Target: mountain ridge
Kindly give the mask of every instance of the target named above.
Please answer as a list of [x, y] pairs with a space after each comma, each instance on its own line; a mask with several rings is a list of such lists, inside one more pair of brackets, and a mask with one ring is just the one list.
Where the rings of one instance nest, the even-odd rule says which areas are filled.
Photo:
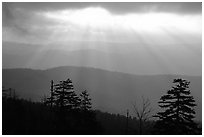
[[59, 67], [55, 67], [43, 69], [29, 68], [31, 67], [26, 68], [22, 68], [18, 67], [14, 68], [2, 68], [2, 70], [27, 70], [42, 71], [47, 71], [51, 70], [64, 68], [69, 67], [77, 68], [92, 69], [103, 71], [111, 72], [115, 73], [119, 73], [128, 75], [141, 76], [184, 76], [185, 78], [185, 76], [189, 77], [187, 76], [192, 77], [202, 77], [202, 75], [192, 75], [176, 74], [164, 74], [160, 73], [156, 74], [140, 74], [130, 73], [126, 72], [116, 71], [105, 69], [95, 67], [81, 66], [57, 66]]
[[[79, 49], [72, 50], [73, 44], [69, 43], [61, 48], [61, 44], [56, 47], [56, 45], [34, 45], [15, 43], [10, 43], [2, 42], [2, 64], [3, 68], [26, 68], [45, 69], [52, 68], [60, 66], [71, 66], [88, 67], [101, 68], [106, 70], [123, 72], [127, 73], [144, 75], [145, 74], [172, 74], [195, 75], [201, 75], [202, 69], [201, 71], [202, 65], [201, 55], [188, 50], [186, 54], [181, 54], [187, 49], [168, 49], [170, 48], [164, 46], [160, 46], [157, 50], [152, 48], [148, 48], [144, 46], [135, 44], [131, 44], [131, 48], [128, 48], [126, 44], [119, 45], [117, 44], [111, 44], [105, 48], [103, 44], [99, 45], [95, 45], [87, 49], [83, 49], [83, 47], [81, 44]], [[102, 47], [102, 49], [95, 48], [98, 46]], [[86, 45], [88, 43], [82, 43]], [[189, 60], [192, 62], [189, 64]]]
[[43, 70], [25, 69], [2, 69], [2, 84], [7, 88], [14, 88], [18, 94], [24, 98], [30, 98], [33, 100], [38, 100], [42, 99], [43, 95], [48, 95], [50, 86], [50, 80], [54, 80], [55, 83], [61, 80], [65, 80], [68, 78], [72, 79], [75, 89], [78, 93], [84, 90], [89, 90], [93, 103], [94, 108], [113, 113], [125, 114], [125, 111], [127, 108], [132, 109], [131, 103], [135, 101], [140, 102], [142, 96], [146, 97], [150, 99], [154, 108], [156, 108], [158, 104], [159, 98], [169, 90], [173, 84], [172, 83], [174, 78], [182, 78], [186, 79], [190, 81], [190, 88], [195, 99], [198, 105], [197, 112], [200, 120], [202, 116], [202, 95], [202, 76], [193, 76], [171, 75], [135, 75], [117, 72], [108, 71], [101, 69], [92, 68], [86, 67], [82, 67], [64, 66], [55, 68]]

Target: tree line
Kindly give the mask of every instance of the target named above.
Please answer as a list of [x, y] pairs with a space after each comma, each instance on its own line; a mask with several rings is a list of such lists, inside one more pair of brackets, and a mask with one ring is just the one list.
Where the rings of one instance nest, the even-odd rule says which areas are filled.
[[[15, 115], [12, 115], [12, 111], [16, 111], [19, 112], [17, 116], [20, 118], [23, 113], [27, 113], [32, 116], [28, 118], [27, 123], [24, 125], [26, 130], [26, 124], [30, 124], [32, 131], [29, 130], [25, 133], [30, 134], [34, 133], [43, 134], [115, 134], [161, 134], [165, 135], [171, 134], [175, 135], [184, 134], [201, 134], [201, 129], [195, 121], [195, 112], [194, 108], [196, 104], [194, 99], [190, 92], [189, 87], [190, 82], [186, 80], [182, 79], [174, 79], [173, 83], [176, 85], [172, 87], [172, 89], [168, 90], [166, 95], [161, 96], [159, 103], [158, 101], [161, 111], [155, 114], [151, 114], [152, 110], [150, 102], [148, 99], [142, 98], [142, 106], [140, 110], [134, 103], [133, 108], [136, 116], [132, 118], [128, 116], [112, 115], [106, 114], [92, 109], [92, 105], [90, 96], [87, 90], [82, 91], [78, 96], [76, 93], [71, 79], [63, 80], [55, 84], [53, 80], [51, 81], [49, 97], [43, 98], [43, 103], [39, 103], [35, 104], [26, 102], [32, 106], [29, 110], [25, 110], [19, 106], [21, 106], [23, 101], [18, 99], [14, 91], [12, 89], [7, 90], [3, 89], [3, 105], [2, 109], [3, 129], [3, 133], [6, 134], [13, 133], [9, 129], [11, 125], [10, 124], [14, 122], [15, 124]], [[38, 128], [36, 125], [41, 124], [43, 130], [39, 129]], [[40, 111], [42, 115], [37, 114], [36, 110]], [[156, 118], [156, 120], [151, 120], [152, 117]], [[41, 132], [34, 132], [35, 129]], [[38, 120], [42, 116], [42, 121]], [[21, 108], [21, 110], [17, 110], [19, 109], [14, 106]], [[12, 117], [12, 120], [11, 120], [7, 117]], [[117, 127], [122, 124], [124, 126]], [[32, 109], [37, 106], [37, 109]], [[12, 91], [13, 91], [13, 95], [11, 95]], [[115, 124], [115, 126], [109, 126]], [[123, 130], [117, 130], [119, 129], [125, 129]], [[9, 110], [10, 107], [12, 110]], [[20, 124], [18, 120], [18, 124]], [[11, 108], [13, 107], [16, 109]]]

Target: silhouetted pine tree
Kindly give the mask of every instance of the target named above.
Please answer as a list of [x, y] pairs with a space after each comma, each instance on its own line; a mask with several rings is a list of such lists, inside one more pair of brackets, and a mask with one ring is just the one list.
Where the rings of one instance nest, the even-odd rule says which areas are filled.
[[56, 123], [57, 128], [56, 129], [56, 133], [61, 134], [95, 134], [99, 132], [100, 132], [100, 127], [96, 120], [95, 112], [91, 110], [91, 100], [87, 91], [83, 91], [80, 95], [81, 98], [75, 93], [72, 81], [68, 79], [64, 81], [60, 81], [58, 84], [54, 84], [52, 80], [51, 83], [50, 97], [46, 100], [45, 104], [48, 104], [49, 106], [53, 106], [51, 110], [55, 113], [57, 118]]
[[89, 98], [89, 94], [86, 90], [84, 91], [80, 94], [81, 98], [81, 109], [84, 111], [88, 111], [92, 108], [91, 103], [91, 98]]
[[96, 120], [96, 116], [95, 112], [91, 110], [92, 106], [91, 99], [89, 96], [89, 94], [86, 90], [84, 91], [80, 94], [81, 100], [81, 107], [80, 105], [81, 111], [81, 119], [80, 123], [81, 127], [80, 132], [83, 134], [94, 134], [98, 133], [100, 128], [99, 124]]
[[75, 92], [74, 89], [72, 81], [69, 79], [68, 79], [64, 81], [60, 81], [58, 84], [54, 84], [52, 80], [51, 83], [51, 94], [49, 98], [47, 98], [47, 103], [51, 105], [49, 106], [53, 106], [52, 109], [53, 107], [52, 111], [55, 111], [58, 119], [56, 124], [57, 126], [58, 127], [56, 132], [60, 134], [67, 134], [67, 133], [71, 134], [76, 131], [74, 129], [74, 128], [77, 122], [76, 123], [77, 117], [77, 112], [79, 108], [80, 110], [80, 99]]
[[189, 84], [190, 82], [187, 81], [182, 79], [174, 79], [173, 83], [177, 84], [171, 88], [173, 89], [169, 90], [168, 89], [167, 95], [163, 95], [160, 99], [159, 103], [158, 101], [160, 107], [166, 111], [160, 112], [159, 111], [155, 117], [157, 117], [160, 119], [155, 123], [156, 134], [196, 134], [197, 132], [197, 125], [193, 120], [195, 114], [195, 110], [192, 108], [196, 106], [194, 98], [190, 95]]
[[61, 108], [74, 109], [78, 109], [80, 106], [80, 99], [77, 95], [74, 90], [72, 81], [69, 79], [65, 80], [67, 81], [60, 81], [60, 83], [55, 85], [53, 86], [55, 86], [53, 96], [54, 96], [55, 104]]

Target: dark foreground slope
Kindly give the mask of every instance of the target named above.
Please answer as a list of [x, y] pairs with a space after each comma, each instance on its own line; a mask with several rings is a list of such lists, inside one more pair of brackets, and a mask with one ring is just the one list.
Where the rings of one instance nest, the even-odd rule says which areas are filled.
[[52, 108], [41, 103], [35, 103], [21, 99], [7, 98], [3, 98], [2, 129], [2, 134], [7, 135], [45, 135], [43, 134], [50, 135], [59, 135], [63, 134], [67, 135], [72, 134], [76, 135], [85, 134], [102, 134], [102, 128], [99, 123], [99, 122], [96, 121], [95, 114], [93, 111], [89, 111], [85, 112], [79, 110], [75, 110], [63, 111], [63, 113], [57, 108]]
[[[62, 135], [60, 134], [68, 135], [72, 134], [77, 135], [93, 135], [91, 134], [100, 135], [115, 135], [134, 134], [138, 134], [138, 120], [134, 118], [128, 117], [128, 127], [126, 123], [127, 119], [124, 115], [105, 113], [98, 110], [94, 110], [90, 111], [91, 115], [87, 115], [85, 120], [83, 112], [77, 111], [70, 111], [66, 113], [66, 119], [62, 122], [59, 116], [59, 111], [55, 111], [58, 110], [54, 108], [50, 108], [50, 106], [46, 106], [41, 103], [36, 103], [22, 99], [12, 98], [3, 98], [2, 103], [3, 103], [2, 128], [2, 134], [5, 135]], [[143, 134], [151, 134], [153, 122], [146, 123]]]
[[132, 110], [132, 103], [136, 101], [139, 105], [142, 96], [149, 98], [156, 113], [157, 109], [159, 98], [167, 92], [167, 90], [171, 88], [173, 79], [176, 78], [183, 78], [188, 80], [191, 82], [190, 85], [191, 92], [195, 99], [198, 105], [196, 108], [196, 118], [201, 121], [202, 111], [202, 78], [197, 76], [189, 76], [167, 75], [134, 75], [116, 72], [112, 72], [98, 69], [91, 68], [77, 67], [59, 67], [55, 68], [46, 70], [16, 69], [3, 69], [2, 74], [3, 79], [2, 82], [4, 87], [9, 88], [14, 88], [19, 96], [29, 99], [29, 98], [35, 101], [39, 101], [43, 96], [49, 94], [50, 84], [50, 80], [54, 80], [54, 82], [58, 82], [60, 80], [64, 80], [68, 78], [71, 78], [73, 82], [75, 90], [79, 92], [86, 89], [90, 92], [94, 108], [113, 113], [125, 114], [127, 109]]
[[[79, 109], [75, 110], [63, 111], [63, 122], [60, 111], [57, 107], [53, 107], [47, 106], [42, 103], [32, 102], [27, 100], [16, 98], [7, 98], [3, 97], [2, 102], [2, 134], [5, 135], [72, 135], [70, 134], [77, 135], [127, 135], [139, 134], [139, 121], [134, 117], [129, 117], [127, 123], [127, 117], [119, 114], [113, 114], [105, 112], [102, 112], [98, 110], [90, 110], [85, 113]], [[142, 134], [154, 134], [154, 127], [155, 121], [148, 121], [143, 123]], [[202, 127], [201, 123], [199, 123], [199, 127]], [[201, 134], [201, 130], [196, 134]]]

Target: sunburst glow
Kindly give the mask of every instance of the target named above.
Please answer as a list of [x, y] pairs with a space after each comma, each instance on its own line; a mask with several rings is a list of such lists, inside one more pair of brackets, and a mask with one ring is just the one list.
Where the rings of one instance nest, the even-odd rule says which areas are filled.
[[[102, 68], [106, 68], [112, 70], [118, 70], [124, 72], [131, 72], [135, 73], [135, 69], [143, 73], [144, 68], [150, 68], [148, 72], [159, 72], [163, 71], [176, 72], [183, 72], [184, 68], [191, 72], [195, 69], [195, 73], [200, 72], [201, 58], [198, 58], [201, 56], [202, 30], [202, 14], [194, 8], [190, 12], [184, 5], [179, 8], [176, 3], [172, 8], [164, 6], [161, 10], [160, 8], [161, 4], [151, 5], [148, 9], [145, 5], [136, 7], [138, 3], [134, 3], [134, 9], [128, 9], [123, 5], [117, 4], [113, 6], [100, 3], [98, 4], [84, 5], [76, 4], [59, 7], [55, 5], [51, 6], [47, 6], [43, 8], [39, 5], [38, 9], [28, 9], [27, 6], [12, 8], [12, 16], [6, 20], [6, 26], [3, 27], [3, 40], [5, 41], [30, 44], [36, 44], [40, 45], [38, 50], [31, 60], [28, 61], [28, 67], [39, 63], [44, 56], [49, 56], [48, 51], [53, 50], [60, 50], [67, 52], [71, 52], [75, 50], [94, 50], [107, 53], [106, 55], [107, 59], [103, 58], [106, 63]], [[86, 62], [92, 64], [88, 66], [102, 66], [97, 62], [101, 62], [100, 57], [97, 58], [90, 55], [89, 60], [80, 62]], [[119, 62], [109, 61], [113, 58], [109, 54], [115, 53], [121, 57], [122, 57]], [[195, 65], [191, 65], [187, 63], [187, 60], [194, 60]], [[122, 62], [128, 64], [129, 60], [132, 64], [118, 66]], [[55, 56], [58, 60], [61, 56], [61, 53]], [[180, 65], [181, 61], [186, 61], [185, 65]], [[139, 61], [144, 60], [144, 65]], [[65, 60], [64, 65], [65, 64], [70, 63]], [[182, 55], [179, 53], [186, 53]], [[61, 65], [63, 64], [55, 61]], [[146, 66], [153, 66], [151, 67], [144, 67]], [[8, 12], [5, 16], [9, 15]]]
[[182, 16], [182, 17], [178, 15], [167, 13], [152, 13], [136, 14], [114, 15], [110, 13], [106, 10], [102, 8], [98, 7], [93, 8], [92, 6], [91, 8], [87, 8], [80, 10], [66, 10], [54, 12], [45, 12], [43, 15], [48, 18], [53, 19], [60, 23], [65, 25], [67, 22], [67, 26], [71, 25], [69, 24], [77, 25], [81, 27], [89, 27], [89, 29], [99, 29], [99, 30], [103, 29], [105, 30], [110, 29], [114, 30], [123, 29], [132, 29], [136, 31], [142, 31], [146, 32], [159, 33], [163, 27], [170, 28], [178, 29], [178, 28], [183, 31], [192, 33], [192, 32], [201, 30], [200, 25], [200, 21], [201, 17], [199, 16], [193, 16], [195, 17], [187, 16]]

